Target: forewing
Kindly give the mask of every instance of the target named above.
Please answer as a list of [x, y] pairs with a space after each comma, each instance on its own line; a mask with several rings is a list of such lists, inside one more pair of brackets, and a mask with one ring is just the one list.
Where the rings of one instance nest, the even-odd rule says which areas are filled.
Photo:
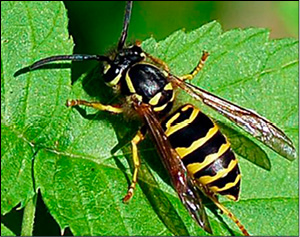
[[148, 105], [144, 104], [136, 108], [137, 112], [142, 116], [148, 128], [148, 130], [156, 146], [161, 158], [162, 162], [169, 173], [171, 178], [172, 185], [176, 190], [182, 202], [189, 212], [190, 214], [203, 229], [210, 233], [212, 233], [206, 213], [197, 189], [193, 179], [188, 173], [179, 156], [175, 150], [171, 146], [160, 124], [152, 110]]
[[255, 112], [241, 107], [219, 97], [214, 95], [213, 94], [184, 81], [170, 74], [169, 80], [174, 84], [184, 90], [196, 99], [201, 101], [234, 122], [243, 129], [272, 149], [279, 154], [289, 160], [294, 160], [297, 156], [295, 148], [291, 140], [282, 131], [269, 121]]

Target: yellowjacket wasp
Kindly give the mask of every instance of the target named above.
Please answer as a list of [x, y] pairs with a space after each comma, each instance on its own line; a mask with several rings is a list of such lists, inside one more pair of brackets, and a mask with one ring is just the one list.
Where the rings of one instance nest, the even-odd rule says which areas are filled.
[[134, 165], [133, 179], [123, 200], [127, 202], [131, 199], [136, 185], [140, 163], [137, 146], [144, 138], [147, 131], [154, 141], [163, 163], [170, 175], [172, 184], [186, 208], [199, 225], [208, 232], [212, 233], [201, 199], [198, 193], [200, 191], [213, 201], [219, 209], [234, 221], [245, 235], [249, 234], [239, 220], [218, 201], [216, 194], [224, 195], [237, 201], [239, 194], [241, 177], [237, 161], [226, 138], [219, 130], [216, 124], [192, 104], [184, 105], [175, 111], [170, 113], [175, 99], [175, 89], [179, 87], [198, 100], [219, 112], [279, 154], [290, 160], [296, 159], [296, 151], [290, 139], [278, 128], [266, 119], [256, 113], [233, 104], [189, 83], [203, 67], [205, 61], [209, 55], [205, 51], [198, 64], [192, 72], [184, 76], [179, 77], [172, 74], [165, 62], [143, 51], [138, 43], [129, 47], [125, 47], [132, 6], [133, 2], [129, 1], [126, 6], [124, 23], [123, 28], [116, 52], [108, 56], [100, 55], [64, 55], [54, 56], [40, 60], [30, 66], [32, 70], [50, 62], [65, 60], [77, 61], [92, 60], [104, 62], [104, 82], [126, 98], [126, 105], [115, 106], [81, 100], [72, 100], [67, 102], [67, 106], [72, 106], [82, 105], [113, 113], [122, 113], [129, 107], [142, 118], [144, 124], [131, 141]]

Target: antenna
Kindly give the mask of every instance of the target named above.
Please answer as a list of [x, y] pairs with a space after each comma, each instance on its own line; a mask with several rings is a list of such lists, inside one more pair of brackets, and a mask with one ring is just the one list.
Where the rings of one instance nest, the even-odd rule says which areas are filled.
[[51, 62], [58, 61], [64, 61], [68, 60], [73, 61], [81, 61], [90, 60], [105, 61], [110, 62], [110, 60], [108, 57], [100, 55], [92, 55], [78, 54], [74, 54], [72, 55], [58, 55], [45, 58], [35, 62], [28, 68], [31, 70], [33, 70]]
[[130, 20], [131, 13], [132, 9], [133, 1], [127, 1], [125, 10], [125, 14], [124, 18], [123, 27], [121, 34], [121, 36], [118, 45], [118, 50], [119, 50], [123, 49], [127, 36], [128, 28]]

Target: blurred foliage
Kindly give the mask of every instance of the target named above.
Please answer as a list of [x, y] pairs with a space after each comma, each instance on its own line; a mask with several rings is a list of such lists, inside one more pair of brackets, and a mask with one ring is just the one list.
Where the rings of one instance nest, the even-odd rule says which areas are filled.
[[[158, 41], [163, 39], [178, 29], [186, 29], [187, 32], [197, 28], [206, 23], [215, 20], [221, 23], [225, 30], [236, 28], [260, 27], [271, 29], [271, 38], [293, 37], [297, 37], [298, 27], [298, 2], [251, 1], [161, 1], [136, 1], [134, 3], [128, 39], [132, 41], [137, 40], [144, 40], [152, 36]], [[66, 1], [65, 5], [68, 10], [69, 22], [69, 30], [75, 42], [75, 53], [80, 53], [101, 54], [106, 53], [109, 49], [114, 48], [119, 38], [122, 25], [125, 2], [115, 1]], [[77, 64], [72, 68], [73, 79], [77, 78], [81, 74], [89, 68], [86, 64]]]
[[[138, 39], [143, 40], [153, 35], [156, 40], [161, 40], [173, 32], [179, 29], [184, 28], [188, 31], [199, 27], [205, 23], [215, 20], [221, 21], [222, 25], [227, 28], [258, 26], [271, 29], [271, 31], [276, 30], [274, 37], [296, 36], [298, 26], [298, 3], [285, 1], [277, 2], [269, 2], [265, 1], [259, 2], [235, 2], [227, 1], [223, 2], [215, 1], [180, 1], [176, 2], [162, 1], [138, 1], [134, 3], [129, 35], [129, 39]], [[84, 49], [93, 52], [97, 51], [104, 52], [118, 40], [122, 24], [124, 7], [125, 3], [117, 1], [90, 2], [88, 1], [66, 1], [65, 4], [68, 10], [68, 14], [70, 21], [70, 32], [74, 37], [77, 44], [77, 50]], [[275, 20], [279, 25], [280, 31], [270, 28]], [[251, 20], [251, 25], [245, 25]], [[258, 22], [254, 26], [254, 20]], [[281, 23], [282, 18], [285, 24]]]
[[280, 1], [275, 3], [277, 6], [278, 13], [282, 20], [285, 25], [286, 29], [291, 34], [296, 37], [298, 35], [299, 31], [299, 23], [298, 25], [299, 18], [299, 2], [297, 1]]

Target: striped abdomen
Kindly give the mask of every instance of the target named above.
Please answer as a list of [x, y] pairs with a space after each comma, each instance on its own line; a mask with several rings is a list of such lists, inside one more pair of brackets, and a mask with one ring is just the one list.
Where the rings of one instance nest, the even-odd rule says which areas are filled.
[[237, 160], [230, 146], [230, 144], [225, 137], [219, 130], [217, 126], [212, 120], [191, 104], [186, 104], [180, 108], [162, 122], [162, 126], [165, 132], [168, 137], [172, 147], [177, 151], [188, 170], [201, 185], [206, 187], [213, 192], [226, 196], [234, 200], [238, 199], [240, 187], [240, 181], [241, 177]]

